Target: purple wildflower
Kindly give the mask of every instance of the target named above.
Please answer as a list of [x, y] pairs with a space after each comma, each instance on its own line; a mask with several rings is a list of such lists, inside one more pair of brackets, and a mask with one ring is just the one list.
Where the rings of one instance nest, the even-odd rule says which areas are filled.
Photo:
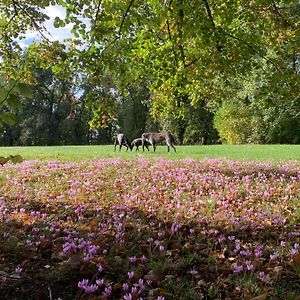
[[103, 270], [103, 266], [101, 264], [97, 264], [97, 268], [98, 272], [102, 272]]
[[137, 261], [137, 257], [135, 256], [131, 256], [133, 257], [129, 257], [129, 259], [131, 263], [135, 263]]
[[280, 244], [281, 247], [285, 247], [286, 246], [286, 242], [285, 241], [281, 241]]
[[89, 285], [89, 280], [87, 279], [83, 279], [82, 281], [78, 282], [78, 287], [84, 290], [86, 294], [90, 294], [95, 292], [98, 288], [99, 287], [95, 284], [93, 284]]
[[127, 273], [130, 280], [131, 279], [133, 278], [135, 273], [133, 272], [135, 271], [132, 271]]
[[278, 258], [279, 257], [279, 253], [278, 252], [274, 252], [276, 253], [270, 255], [270, 260], [274, 260]]
[[259, 278], [262, 279], [265, 277], [265, 273], [262, 271], [260, 272], [259, 273]]
[[85, 293], [88, 294], [95, 293], [93, 292], [97, 291], [98, 287], [96, 284], [93, 284], [89, 285], [85, 287]]
[[125, 294], [123, 298], [125, 299], [123, 300], [132, 300], [132, 296], [129, 292], [129, 294]]
[[111, 286], [107, 286], [109, 287], [106, 287], [103, 293], [103, 295], [107, 297], [110, 296], [110, 295], [112, 291], [112, 287]]
[[193, 276], [198, 274], [198, 271], [193, 267], [194, 268], [187, 272], [189, 273]]
[[140, 257], [140, 259], [141, 263], [145, 263], [147, 260], [146, 256], [144, 255]]
[[100, 288], [104, 283], [104, 279], [97, 279], [96, 282], [96, 283]]
[[252, 252], [248, 250], [242, 250], [241, 249], [240, 254], [246, 257], [250, 257], [252, 254]]
[[243, 266], [241, 265], [236, 265], [235, 267], [234, 265], [234, 269], [233, 272], [236, 273], [241, 273], [243, 270]]
[[254, 267], [251, 261], [246, 261], [245, 264], [248, 271], [252, 271]]

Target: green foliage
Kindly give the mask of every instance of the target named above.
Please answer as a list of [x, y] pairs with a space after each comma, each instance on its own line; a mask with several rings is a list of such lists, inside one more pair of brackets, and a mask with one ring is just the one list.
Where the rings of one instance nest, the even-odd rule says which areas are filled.
[[19, 109], [22, 105], [20, 99], [21, 96], [25, 97], [28, 99], [32, 99], [32, 91], [30, 86], [24, 83], [12, 80], [4, 80], [3, 77], [0, 81], [0, 130], [5, 125], [10, 125], [14, 124], [15, 120], [16, 120], [15, 115], [13, 112]]
[[227, 102], [223, 102], [221, 107], [215, 115], [214, 123], [222, 139], [230, 144], [242, 144], [247, 142], [247, 137], [249, 136], [251, 128], [249, 127], [250, 121], [250, 117], [248, 109], [245, 105], [241, 105], [241, 103]]
[[[51, 69], [46, 70], [36, 69], [34, 80], [36, 83], [30, 91], [32, 92], [30, 102], [24, 95], [20, 95], [20, 99], [18, 103], [22, 103], [22, 109], [16, 109], [14, 115], [10, 112], [4, 112], [11, 120], [0, 114], [1, 119], [5, 121], [4, 132], [0, 140], [0, 144], [5, 145], [40, 145], [75, 144], [87, 143], [87, 139], [88, 125], [87, 126], [88, 116], [84, 104], [79, 101], [75, 103], [75, 98], [71, 95], [72, 85], [63, 79], [56, 79]], [[24, 90], [24, 94], [28, 93]]]
[[260, 70], [255, 70], [246, 77], [241, 76], [232, 82], [232, 93], [223, 99], [222, 104], [216, 110], [214, 118], [214, 124], [223, 140], [229, 143], [236, 144], [251, 142], [252, 143], [299, 143], [300, 139], [300, 132], [299, 113], [300, 109], [299, 86], [297, 83], [298, 75], [294, 75], [289, 78], [282, 77], [277, 74], [266, 75]]
[[[299, 23], [297, 16], [298, 4], [294, 1], [281, 1], [270, 6], [269, 2], [253, 1], [247, 5], [238, 1], [224, 1], [212, 4], [204, 0], [202, 5], [178, 0], [163, 4], [158, 1], [137, 1], [131, 2], [117, 1], [106, 1], [99, 6], [97, 2], [91, 3], [87, 9], [82, 1], [76, 6], [74, 0], [63, 4], [67, 10], [67, 20], [71, 21], [75, 20], [74, 32], [91, 46], [89, 51], [84, 53], [85, 59], [90, 54], [89, 72], [97, 74], [102, 63], [109, 67], [110, 72], [114, 72], [114, 78], [130, 84], [138, 78], [150, 78], [149, 89], [151, 93], [149, 106], [151, 115], [162, 129], [169, 128], [168, 122], [176, 126], [189, 126], [188, 136], [195, 135], [197, 123], [190, 124], [190, 107], [199, 108], [208, 103], [226, 102], [216, 118], [216, 127], [220, 129], [220, 120], [225, 114], [234, 114], [233, 104], [226, 104], [234, 98], [240, 98], [238, 89], [232, 89], [231, 84], [241, 76], [245, 77], [253, 70], [260, 70], [262, 75], [272, 74], [274, 85], [280, 80], [291, 81], [295, 76], [295, 70], [291, 71], [289, 64], [294, 59], [292, 55], [295, 51], [296, 31], [294, 25]], [[246, 129], [240, 134], [238, 130], [240, 123], [235, 121], [235, 115], [227, 116], [227, 127], [233, 127], [233, 133], [222, 133], [223, 139], [230, 143], [239, 143], [251, 140]], [[251, 112], [244, 107], [237, 117], [242, 116], [242, 123], [246, 125], [250, 118], [247, 114]], [[91, 23], [91, 30], [87, 32], [78, 16], [86, 17]], [[285, 94], [284, 89], [277, 88], [276, 93]], [[177, 133], [179, 139], [183, 141], [184, 133]], [[103, 49], [99, 55], [95, 48]], [[193, 137], [186, 137], [186, 141], [193, 140]], [[100, 61], [92, 66], [98, 57]], [[267, 87], [272, 90], [272, 84]]]
[[[122, 115], [130, 111], [131, 101], [128, 89], [138, 90], [140, 82], [145, 82], [145, 98], [136, 107], [148, 107], [151, 117], [149, 123], [156, 124], [159, 129], [174, 128], [176, 136], [180, 142], [199, 142], [197, 135], [201, 137], [204, 125], [199, 125], [199, 119], [209, 119], [211, 113], [203, 113], [202, 108], [206, 106], [216, 113], [215, 126], [220, 132], [222, 140], [228, 143], [261, 142], [299, 142], [299, 137], [292, 139], [298, 129], [297, 116], [299, 89], [299, 49], [298, 44], [300, 3], [295, 0], [261, 1], [210, 1], [204, 0], [199, 2], [178, 0], [170, 1], [146, 0], [120, 1], [53, 0], [51, 5], [59, 4], [66, 9], [66, 19], [54, 18], [54, 28], [63, 27], [72, 24], [73, 39], [65, 42], [66, 46], [57, 42], [44, 41], [38, 45], [34, 44], [29, 47], [25, 56], [16, 40], [25, 36], [26, 30], [31, 29], [42, 32], [42, 23], [48, 17], [40, 10], [51, 3], [46, 0], [38, 3], [32, 0], [25, 2], [8, 0], [0, 5], [0, 51], [2, 72], [11, 80], [34, 84], [32, 65], [42, 68], [50, 66], [57, 77], [72, 81], [76, 77], [84, 77], [89, 88], [84, 93], [84, 98], [94, 115], [90, 127], [107, 127], [124, 122]], [[2, 91], [7, 106], [18, 106], [19, 99], [15, 97], [7, 98]], [[267, 102], [275, 100], [273, 108], [266, 109]], [[128, 129], [139, 132], [130, 120]], [[243, 104], [246, 98], [251, 100], [249, 105]], [[240, 106], [240, 112], [235, 111], [234, 105]], [[250, 131], [247, 127], [247, 122], [253, 127]], [[267, 126], [261, 125], [263, 119]], [[124, 103], [120, 107], [120, 98]], [[281, 99], [286, 99], [286, 103], [282, 103]]]
[[123, 96], [118, 103], [118, 112], [116, 126], [116, 131], [126, 132], [127, 137], [131, 140], [140, 136], [146, 129], [147, 120], [149, 120], [149, 110], [146, 104], [149, 99], [149, 92], [147, 88], [144, 83], [139, 83], [139, 84], [128, 87]]

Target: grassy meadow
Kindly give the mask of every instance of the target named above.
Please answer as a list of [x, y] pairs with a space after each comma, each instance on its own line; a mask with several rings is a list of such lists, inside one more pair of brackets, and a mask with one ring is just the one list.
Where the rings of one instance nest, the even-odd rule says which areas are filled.
[[166, 153], [166, 146], [159, 146], [156, 152], [113, 152], [113, 146], [98, 146], [28, 147], [0, 148], [0, 156], [19, 155], [24, 156], [25, 162], [13, 164], [9, 162], [0, 167], [0, 299], [113, 300], [163, 300], [174, 299], [191, 300], [214, 299], [291, 300], [300, 299], [300, 159], [299, 146], [280, 145], [204, 146], [177, 146], [177, 152]]
[[0, 156], [6, 156], [19, 154], [27, 160], [38, 160], [49, 161], [53, 160], [64, 161], [76, 161], [93, 160], [103, 158], [116, 158], [120, 157], [129, 159], [143, 156], [147, 158], [162, 157], [169, 159], [173, 159], [192, 158], [196, 159], [211, 158], [224, 158], [232, 160], [260, 160], [272, 162], [294, 160], [300, 161], [300, 145], [247, 145], [207, 145], [183, 146], [176, 146], [177, 151], [176, 153], [172, 150], [168, 153], [165, 145], [159, 145], [155, 153], [153, 153], [152, 148], [148, 151], [142, 152], [141, 147], [139, 152], [134, 150], [126, 152], [124, 147], [119, 151], [114, 152], [113, 145], [77, 146], [51, 146], [47, 147], [43, 146], [33, 147], [0, 147]]

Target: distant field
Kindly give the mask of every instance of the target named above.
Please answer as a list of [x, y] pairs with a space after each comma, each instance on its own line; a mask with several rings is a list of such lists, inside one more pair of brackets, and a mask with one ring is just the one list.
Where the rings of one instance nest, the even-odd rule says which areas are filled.
[[121, 152], [113, 150], [113, 145], [97, 145], [95, 146], [64, 146], [30, 147], [0, 147], [0, 156], [6, 156], [19, 154], [27, 160], [37, 159], [47, 161], [55, 160], [62, 161], [72, 161], [93, 160], [103, 158], [113, 158], [117, 157], [132, 158], [143, 156], [148, 158], [163, 157], [171, 159], [192, 158], [198, 159], [209, 158], [225, 158], [233, 160], [260, 160], [273, 162], [293, 160], [300, 161], [300, 145], [218, 145], [202, 146], [198, 145], [194, 146], [176, 146], [177, 152], [172, 151], [168, 153], [165, 145], [159, 145], [155, 154], [152, 150], [143, 152], [130, 151], [126, 152], [123, 148]]

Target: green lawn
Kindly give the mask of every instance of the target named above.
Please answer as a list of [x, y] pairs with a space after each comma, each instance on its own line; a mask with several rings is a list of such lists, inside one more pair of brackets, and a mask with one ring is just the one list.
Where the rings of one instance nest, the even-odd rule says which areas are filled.
[[172, 159], [191, 158], [199, 159], [208, 158], [227, 158], [233, 160], [261, 160], [273, 162], [280, 161], [295, 160], [300, 161], [300, 145], [217, 145], [203, 146], [199, 145], [195, 146], [176, 146], [177, 154], [173, 150], [168, 153], [166, 146], [160, 144], [154, 154], [152, 149], [144, 152], [128, 151], [127, 153], [123, 147], [121, 152], [118, 151], [114, 152], [113, 145], [97, 145], [95, 146], [69, 146], [25, 147], [0, 147], [0, 156], [6, 156], [19, 154], [27, 160], [37, 159], [46, 161], [53, 160], [65, 161], [68, 160], [75, 161], [114, 157], [133, 158], [143, 156], [148, 158], [163, 157]]

